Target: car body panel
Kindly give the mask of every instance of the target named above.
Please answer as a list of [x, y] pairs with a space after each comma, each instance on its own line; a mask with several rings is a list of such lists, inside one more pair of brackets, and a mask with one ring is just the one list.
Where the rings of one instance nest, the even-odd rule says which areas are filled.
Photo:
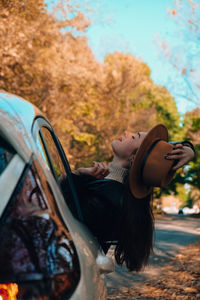
[[[50, 186], [58, 207], [59, 211], [64, 222], [71, 233], [79, 259], [81, 274], [80, 280], [74, 293], [70, 299], [77, 300], [101, 300], [106, 299], [106, 291], [104, 274], [114, 271], [114, 266], [111, 258], [107, 257], [103, 254], [97, 241], [85, 225], [73, 217], [72, 213], [67, 206], [61, 191], [55, 179], [43, 158], [33, 137], [32, 132], [33, 123], [37, 124], [37, 117], [46, 118], [36, 107], [25, 100], [17, 96], [2, 92], [0, 92], [0, 133], [13, 147], [17, 153], [10, 163], [9, 168], [0, 177], [0, 190], [8, 191], [5, 197], [1, 199], [0, 208], [0, 216], [1, 216], [10, 194], [17, 183], [19, 175], [22, 171], [25, 165], [29, 163], [32, 158], [38, 162], [42, 169]], [[16, 168], [13, 174], [13, 178], [11, 183], [13, 186], [11, 190], [8, 185], [9, 172], [14, 169], [14, 164], [16, 164]]]
[[17, 184], [25, 166], [25, 164], [18, 154], [15, 154], [14, 158], [11, 161], [5, 171], [1, 176], [0, 185], [0, 191], [6, 191], [6, 193], [1, 193], [0, 213], [0, 218]]
[[[12, 104], [14, 98], [16, 103], [16, 96], [15, 96], [8, 98], [7, 93], [5, 93], [5, 96], [1, 91], [0, 96], [0, 116], [1, 120], [0, 125], [0, 129], [1, 135], [6, 137], [6, 138], [13, 147], [22, 158], [25, 162], [28, 162], [32, 152], [31, 147], [30, 139], [26, 130], [23, 123], [20, 118], [16, 113], [12, 106]], [[18, 103], [22, 104], [21, 99], [19, 99]], [[8, 100], [9, 98], [10, 102]], [[30, 124], [30, 119], [29, 122]]]
[[[7, 109], [4, 109], [11, 115], [16, 118], [18, 116], [21, 120], [21, 122], [26, 129], [29, 133], [31, 132], [32, 122], [35, 118], [37, 116], [42, 115], [42, 114], [38, 108], [22, 98], [13, 94], [7, 93], [0, 91], [0, 97], [1, 101], [3, 100], [7, 103]], [[0, 106], [1, 108], [1, 103]]]

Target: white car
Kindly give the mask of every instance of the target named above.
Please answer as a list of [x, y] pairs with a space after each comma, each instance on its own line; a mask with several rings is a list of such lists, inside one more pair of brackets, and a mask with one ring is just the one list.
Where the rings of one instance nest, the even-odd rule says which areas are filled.
[[[53, 299], [98, 300], [106, 299], [106, 290], [104, 274], [114, 271], [113, 262], [110, 257], [104, 255], [96, 239], [81, 221], [82, 217], [81, 211], [72, 179], [69, 165], [59, 140], [50, 124], [43, 114], [33, 105], [19, 97], [2, 91], [0, 95], [0, 300], [7, 299], [36, 299], [45, 300]], [[60, 179], [66, 180], [65, 192], [64, 194], [60, 184]], [[72, 215], [71, 206], [75, 210], [79, 220]]]

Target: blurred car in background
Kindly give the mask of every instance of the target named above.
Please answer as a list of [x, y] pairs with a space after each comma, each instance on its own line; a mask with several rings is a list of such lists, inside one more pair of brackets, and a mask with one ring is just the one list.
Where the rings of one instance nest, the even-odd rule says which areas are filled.
[[[66, 157], [58, 138], [51, 125], [42, 113], [34, 106], [20, 97], [0, 91], [0, 242], [0, 299], [36, 299], [45, 300], [50, 299], [101, 300], [106, 299], [106, 291], [104, 274], [113, 271], [113, 263], [111, 258], [105, 256], [95, 238], [83, 224], [81, 210], [71, 176], [71, 171]], [[61, 178], [67, 181], [64, 194], [60, 183]], [[78, 218], [74, 217], [71, 210], [75, 211]]]

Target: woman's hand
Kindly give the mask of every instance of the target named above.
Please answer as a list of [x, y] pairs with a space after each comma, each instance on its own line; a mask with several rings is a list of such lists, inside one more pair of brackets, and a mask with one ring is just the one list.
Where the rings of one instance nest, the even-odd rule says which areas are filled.
[[181, 144], [175, 144], [173, 150], [164, 158], [171, 160], [178, 160], [176, 164], [173, 166], [172, 170], [176, 170], [182, 167], [192, 160], [193, 160], [194, 156], [194, 151], [188, 146], [184, 146]]
[[93, 162], [93, 166], [88, 168], [78, 168], [74, 173], [78, 175], [89, 175], [94, 177], [98, 179], [104, 179], [109, 173], [110, 172], [108, 167], [105, 163], [101, 162]]

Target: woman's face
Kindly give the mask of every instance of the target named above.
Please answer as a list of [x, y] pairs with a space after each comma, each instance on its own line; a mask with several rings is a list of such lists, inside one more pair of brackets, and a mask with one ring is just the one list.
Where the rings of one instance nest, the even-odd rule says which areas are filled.
[[118, 157], [118, 158], [127, 160], [131, 158], [137, 151], [143, 140], [146, 134], [146, 132], [131, 133], [132, 132], [125, 131], [123, 136], [113, 141], [112, 142], [112, 146], [114, 154]]

